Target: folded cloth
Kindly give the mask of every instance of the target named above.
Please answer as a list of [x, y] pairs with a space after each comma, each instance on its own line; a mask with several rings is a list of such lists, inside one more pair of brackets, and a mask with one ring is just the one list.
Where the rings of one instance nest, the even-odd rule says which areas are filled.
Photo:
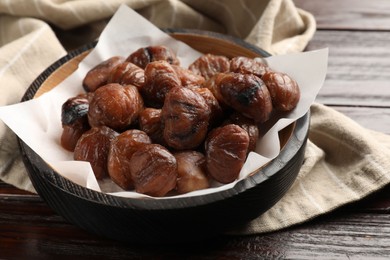
[[[134, 9], [161, 28], [188, 28], [209, 30], [229, 34], [237, 37], [244, 38], [248, 41], [274, 54], [290, 52], [303, 50], [309, 40], [315, 32], [315, 21], [312, 15], [295, 7], [292, 0], [226, 0], [222, 1], [214, 0], [172, 0], [168, 1], [156, 0], [119, 0], [107, 1], [75, 0], [71, 1], [39, 0], [32, 1], [0, 1], [0, 14], [3, 13], [19, 17], [33, 17], [47, 22], [62, 29], [69, 29], [87, 25], [92, 27], [97, 24], [96, 28], [101, 28], [101, 21], [111, 17], [120, 4], [125, 4]], [[6, 35], [2, 35], [7, 42], [21, 35], [25, 26], [24, 22], [4, 22], [0, 25], [3, 27], [2, 32], [7, 31]], [[82, 37], [91, 42], [91, 37], [99, 35], [99, 30], [91, 32], [87, 35], [82, 31]], [[81, 35], [76, 32], [72, 40], [77, 40]]]
[[390, 183], [390, 136], [364, 128], [349, 118], [331, 108], [316, 103], [311, 106], [311, 120], [309, 136], [303, 164], [296, 180], [286, 195], [264, 214], [247, 224], [229, 232], [233, 234], [253, 234], [274, 231], [300, 223], [331, 211], [338, 207], [362, 198]]
[[[216, 0], [179, 1], [145, 0], [86, 1], [78, 0], [70, 1], [36, 0], [34, 1], [0, 1], [0, 106], [17, 103], [32, 81], [46, 68], [56, 60], [65, 55], [67, 50], [96, 39], [107, 21], [121, 4], [125, 3], [161, 28], [192, 28], [216, 31], [242, 38], [274, 54], [279, 54], [302, 51], [315, 32], [315, 22], [312, 15], [295, 7], [291, 0], [243, 0], [239, 1], [231, 0], [220, 1]], [[250, 234], [275, 230], [310, 219], [351, 201], [357, 200], [389, 183], [389, 174], [384, 169], [388, 166], [389, 150], [390, 137], [366, 130], [344, 116], [331, 109], [315, 103], [312, 108], [312, 122], [309, 141], [306, 151], [306, 158], [297, 180], [285, 197], [266, 213], [246, 226], [231, 232], [238, 234]], [[33, 188], [22, 162], [15, 135], [0, 121], [0, 179], [19, 188], [34, 192]], [[343, 161], [339, 160], [341, 153]]]

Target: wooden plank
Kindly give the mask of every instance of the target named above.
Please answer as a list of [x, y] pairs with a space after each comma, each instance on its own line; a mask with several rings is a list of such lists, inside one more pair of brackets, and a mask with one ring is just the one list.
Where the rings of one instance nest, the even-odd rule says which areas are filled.
[[[324, 220], [320, 219], [314, 221], [315, 225], [304, 224], [290, 229], [286, 231], [273, 233], [259, 237], [252, 237], [237, 241], [241, 247], [251, 248], [252, 257], [254, 257], [255, 252], [259, 255], [265, 255], [271, 259], [277, 257], [291, 259], [314, 259], [318, 257], [329, 259], [348, 259], [348, 256], [352, 257], [357, 256], [364, 256], [368, 259], [378, 258], [388, 256], [390, 252], [388, 245], [390, 241], [390, 228], [388, 215], [361, 214], [346, 214], [343, 216], [338, 216]], [[229, 249], [225, 248], [226, 252]]]
[[349, 117], [359, 124], [366, 128], [387, 134], [390, 134], [390, 108], [382, 108], [360, 107], [336, 106], [331, 107]]
[[347, 30], [345, 29], [360, 30], [390, 30], [390, 1], [386, 0], [372, 0], [368, 1], [350, 0], [329, 0], [325, 1], [321, 0], [293, 0], [296, 6], [310, 12], [314, 15], [317, 22], [317, 29], [340, 29]]
[[277, 257], [281, 258], [308, 259], [324, 256], [331, 258], [354, 256], [364, 256], [368, 258], [389, 256], [390, 252], [390, 214], [343, 214], [331, 218], [321, 219], [283, 231], [267, 234], [261, 236], [231, 237], [216, 238], [210, 241], [202, 241], [198, 243], [191, 243], [180, 245], [153, 245], [152, 251], [149, 246], [130, 245], [119, 242], [100, 239], [89, 235], [69, 226], [53, 226], [49, 228], [36, 225], [30, 226], [23, 223], [19, 224], [15, 223], [8, 225], [0, 224], [0, 230], [2, 230], [2, 240], [0, 244], [0, 249], [2, 257], [22, 258], [28, 255], [35, 258], [49, 258], [57, 255], [66, 256], [101, 257], [125, 257], [169, 259], [197, 259], [201, 258], [212, 259], [218, 258], [229, 259], [256, 259], [260, 256], [272, 259]]
[[371, 106], [390, 107], [390, 50], [389, 46], [390, 38], [390, 32], [363, 32], [355, 31], [351, 32], [339, 31], [317, 31], [307, 47], [306, 50], [314, 50], [324, 48], [329, 48], [329, 56], [327, 77], [324, 84], [317, 97], [317, 101], [325, 104], [363, 106]]
[[35, 194], [33, 194], [27, 191], [22, 190], [18, 189], [13, 186], [6, 183], [0, 180], [0, 194], [3, 195], [10, 195], [12, 194], [16, 196], [19, 195], [25, 195], [38, 196]]
[[[255, 259], [259, 256], [266, 256], [270, 258], [282, 257], [286, 258], [309, 259], [325, 255], [333, 258], [364, 255], [365, 257], [378, 258], [388, 255], [390, 249], [388, 245], [390, 238], [389, 191], [389, 187], [371, 196], [363, 201], [358, 202], [304, 224], [277, 232], [255, 236], [240, 237], [236, 236], [225, 236], [192, 244], [178, 245], [154, 245], [151, 251], [149, 246], [137, 245], [130, 245], [119, 242], [98, 237], [70, 224], [47, 208], [43, 201], [24, 197], [8, 197], [0, 201], [0, 251], [2, 257], [21, 258], [27, 256], [37, 258], [49, 258], [57, 256], [76, 256], [92, 258], [117, 257], [153, 258], [194, 259], [202, 258], [211, 259], [216, 258]], [[382, 201], [388, 203], [378, 204]]]

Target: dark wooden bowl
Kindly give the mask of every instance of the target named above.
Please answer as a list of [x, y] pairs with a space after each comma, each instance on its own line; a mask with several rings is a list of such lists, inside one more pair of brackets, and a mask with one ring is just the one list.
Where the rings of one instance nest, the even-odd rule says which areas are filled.
[[[282, 148], [280, 155], [254, 174], [238, 182], [233, 188], [215, 193], [191, 197], [155, 200], [127, 198], [110, 195], [82, 187], [70, 181], [54, 171], [46, 162], [26, 145], [23, 141], [19, 140], [23, 158], [31, 180], [38, 194], [60, 215], [72, 223], [96, 234], [113, 239], [139, 243], [163, 243], [203, 239], [212, 237], [238, 225], [245, 223], [257, 217], [273, 206], [287, 191], [294, 181], [302, 165], [309, 126], [309, 114], [307, 114], [280, 132], [280, 136]], [[268, 56], [266, 52], [240, 40], [220, 34], [196, 31], [169, 31], [173, 37], [185, 42], [199, 51], [225, 55], [231, 57], [240, 55], [249, 57]], [[79, 63], [95, 44], [91, 44], [72, 52], [56, 62], [41, 74], [33, 83], [23, 97], [23, 101], [34, 98], [56, 86], [76, 69]]]

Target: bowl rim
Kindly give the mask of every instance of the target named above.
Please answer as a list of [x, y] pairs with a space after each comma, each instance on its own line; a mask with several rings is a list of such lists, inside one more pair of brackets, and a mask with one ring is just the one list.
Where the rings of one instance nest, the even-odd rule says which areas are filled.
[[197, 29], [190, 29], [170, 28], [166, 28], [162, 30], [168, 34], [175, 35], [181, 35], [179, 34], [206, 37], [218, 39], [224, 41], [228, 41], [230, 44], [238, 46], [243, 47], [261, 56], [262, 57], [267, 57], [272, 56], [269, 52], [243, 40], [243, 39], [226, 34], [224, 34], [216, 32]]
[[[53, 185], [65, 192], [91, 202], [108, 206], [147, 210], [174, 210], [207, 205], [233, 197], [247, 190], [252, 189], [261, 183], [265, 183], [276, 176], [279, 171], [285, 165], [280, 162], [286, 162], [292, 159], [305, 143], [308, 133], [310, 117], [310, 110], [305, 115], [295, 121], [295, 126], [291, 135], [277, 157], [270, 161], [266, 166], [261, 168], [251, 175], [239, 181], [231, 188], [216, 192], [200, 195], [186, 197], [172, 198], [168, 197], [155, 199], [141, 198], [129, 198], [96, 191], [82, 186], [73, 182], [59, 174], [37, 154], [33, 151], [18, 137], [19, 147], [25, 160], [29, 160], [36, 168], [43, 167], [38, 173], [34, 170], [34, 174], [44, 174], [47, 180]], [[23, 102], [32, 99], [43, 83], [52, 73], [67, 62], [96, 46], [96, 41], [71, 51], [66, 55], [56, 61], [41, 73], [33, 82], [26, 91], [21, 100]], [[171, 34], [179, 33], [197, 35], [199, 34], [224, 40], [249, 48], [261, 56], [266, 57], [271, 55], [269, 53], [240, 39], [223, 34], [199, 30], [167, 29], [165, 31]]]

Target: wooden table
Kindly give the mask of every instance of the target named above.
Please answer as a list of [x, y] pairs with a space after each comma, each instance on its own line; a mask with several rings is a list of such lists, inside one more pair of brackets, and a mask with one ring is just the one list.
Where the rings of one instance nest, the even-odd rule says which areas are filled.
[[[63, 258], [149, 258], [180, 259], [185, 258], [230, 259], [285, 258], [307, 259], [322, 258], [342, 259], [357, 258], [362, 259], [385, 258], [390, 256], [390, 185], [362, 201], [344, 207], [306, 223], [278, 232], [262, 235], [242, 237], [223, 237], [213, 242], [207, 242], [188, 245], [149, 248], [141, 246], [129, 245], [94, 236], [70, 224], [51, 210], [39, 196], [19, 190], [0, 181], [0, 259]], [[359, 123], [368, 128], [390, 134], [390, 1], [384, 0], [361, 1], [355, 0], [295, 0], [296, 5], [315, 14], [318, 25], [318, 30], [307, 48], [309, 50], [328, 47], [330, 51], [328, 75], [317, 101], [328, 105], [352, 118]]]

